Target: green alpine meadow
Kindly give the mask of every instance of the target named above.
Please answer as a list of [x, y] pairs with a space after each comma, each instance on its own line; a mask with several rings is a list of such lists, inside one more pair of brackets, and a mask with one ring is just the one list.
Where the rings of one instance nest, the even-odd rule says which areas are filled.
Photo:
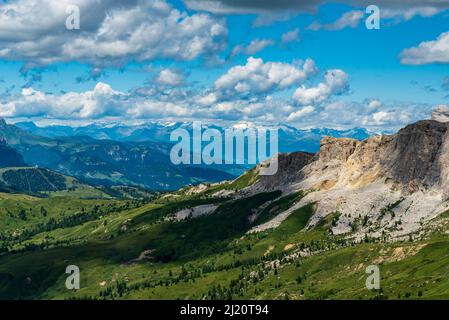
[[[254, 176], [254, 170], [250, 170], [237, 180], [203, 187], [190, 187], [174, 192], [153, 194], [147, 198], [131, 199], [115, 198], [95, 189], [86, 188], [46, 192], [44, 197], [29, 195], [5, 193], [0, 194], [1, 216], [0, 298], [8, 299], [253, 299], [446, 299], [449, 293], [446, 277], [449, 264], [449, 216], [445, 212], [431, 220], [416, 232], [398, 241], [390, 242], [385, 239], [367, 236], [355, 241], [352, 236], [363, 228], [363, 221], [353, 227], [355, 231], [336, 236], [333, 231], [343, 213], [335, 210], [311, 227], [310, 222], [318, 204], [312, 202], [302, 206], [297, 206], [311, 190], [302, 190], [285, 196], [278, 190], [234, 198], [221, 191], [241, 192], [261, 180]], [[378, 265], [381, 272], [381, 288], [377, 290], [366, 290], [366, 267], [370, 265]], [[65, 283], [69, 275], [65, 273], [67, 265], [77, 265], [80, 271], [80, 290], [68, 290]], [[296, 207], [277, 227], [256, 231], [258, 227], [292, 207]]]
[[126, 0], [0, 0], [0, 309], [12, 307], [11, 317], [20, 317], [24, 311], [60, 317], [93, 315], [84, 306], [96, 306], [117, 316], [122, 311], [128, 317], [141, 306], [143, 316], [171, 319], [286, 319], [305, 315], [308, 308], [316, 318], [329, 311], [334, 319], [340, 313], [363, 320], [368, 315], [393, 317], [390, 306], [404, 319], [407, 313], [429, 312], [449, 298], [449, 0]]

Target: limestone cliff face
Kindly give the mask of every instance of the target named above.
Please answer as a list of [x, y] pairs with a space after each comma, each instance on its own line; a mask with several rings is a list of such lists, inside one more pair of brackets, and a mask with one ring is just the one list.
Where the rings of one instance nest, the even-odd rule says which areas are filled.
[[338, 139], [329, 137], [322, 139], [320, 150], [316, 156], [314, 161], [303, 169], [302, 175], [306, 183], [309, 182], [309, 187], [315, 189], [339, 187], [364, 185], [378, 178], [380, 154], [379, 150], [383, 148], [385, 141], [390, 138], [378, 136], [363, 141], [359, 141], [351, 139]]
[[401, 129], [397, 134], [388, 136], [377, 136], [361, 141], [350, 139], [337, 139], [328, 137], [322, 140], [320, 149], [315, 161], [303, 169], [303, 175], [305, 179], [315, 180], [318, 184], [323, 182], [322, 176], [327, 183], [332, 182], [335, 187], [361, 187], [376, 181], [384, 183], [389, 183], [405, 192], [412, 193], [421, 189], [428, 189], [434, 187], [443, 187], [442, 183], [446, 182], [449, 163], [448, 153], [449, 149], [448, 124], [435, 121], [428, 120], [418, 122]]
[[444, 168], [440, 166], [440, 158], [443, 153], [442, 146], [443, 142], [447, 137], [446, 133], [448, 128], [447, 124], [434, 121], [421, 121], [400, 130], [386, 149], [385, 160], [380, 164], [385, 168], [386, 173], [390, 175], [394, 182], [407, 186], [409, 191], [412, 192], [420, 188], [429, 188], [435, 186], [439, 183], [439, 179]]
[[[281, 158], [278, 174], [272, 177], [261, 177], [254, 191], [279, 189], [288, 192], [298, 190], [310, 191], [297, 205], [297, 208], [310, 202], [316, 203], [316, 212], [308, 224], [313, 225], [328, 214], [338, 211], [343, 214], [333, 232], [338, 233], [350, 232], [351, 228], [361, 217], [368, 221], [358, 232], [359, 237], [367, 233], [377, 237], [383, 230], [395, 237], [403, 236], [418, 229], [422, 223], [449, 209], [449, 124], [432, 120], [425, 120], [407, 126], [394, 135], [376, 136], [360, 141], [352, 139], [327, 137], [322, 139], [320, 150], [313, 158], [309, 155], [302, 162], [304, 156], [292, 155], [286, 155]], [[268, 225], [272, 226], [281, 221], [276, 221]], [[279, 215], [284, 218], [288, 215]]]

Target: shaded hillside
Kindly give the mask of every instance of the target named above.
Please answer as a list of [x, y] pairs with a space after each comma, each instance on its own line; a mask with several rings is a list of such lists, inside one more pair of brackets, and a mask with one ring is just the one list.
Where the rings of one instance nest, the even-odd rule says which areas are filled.
[[58, 191], [67, 189], [68, 187], [65, 176], [49, 170], [40, 168], [12, 168], [10, 169], [4, 169], [0, 171], [0, 178], [5, 185], [12, 190], [27, 193], [37, 193], [45, 191], [51, 192], [52, 191]]
[[24, 166], [26, 165], [24, 160], [21, 154], [19, 154], [16, 150], [12, 148], [7, 145], [6, 141], [3, 140], [3, 138], [0, 138], [0, 168], [3, 167], [7, 167]]
[[10, 167], [0, 169], [0, 191], [9, 193], [33, 195], [39, 197], [68, 196], [78, 198], [91, 198], [98, 199], [111, 197], [106, 193], [91, 186], [82, 183], [72, 177], [66, 176], [51, 170], [43, 168], [31, 167]]

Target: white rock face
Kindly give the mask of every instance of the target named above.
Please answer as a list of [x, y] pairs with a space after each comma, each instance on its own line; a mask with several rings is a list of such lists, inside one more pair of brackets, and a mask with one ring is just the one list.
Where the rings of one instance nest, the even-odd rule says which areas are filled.
[[445, 105], [440, 105], [433, 110], [431, 119], [436, 121], [443, 122], [449, 122], [449, 107]]
[[[426, 120], [410, 125], [391, 136], [377, 136], [361, 141], [343, 138], [338, 139], [327, 137], [322, 140], [320, 150], [311, 163], [305, 166], [299, 172], [291, 172], [290, 175], [298, 178], [287, 182], [288, 187], [280, 185], [280, 190], [312, 190], [296, 205], [263, 225], [254, 228], [252, 232], [276, 227], [296, 209], [310, 203], [316, 203], [316, 212], [309, 222], [308, 227], [312, 227], [324, 217], [337, 211], [341, 213], [338, 223], [333, 229], [334, 234], [343, 234], [353, 230], [353, 226], [357, 225], [354, 237], [360, 239], [366, 234], [377, 237], [383, 235], [392, 239], [402, 237], [419, 229], [420, 225], [449, 209], [449, 123]], [[260, 183], [256, 191], [262, 190]], [[272, 189], [272, 185], [267, 185], [267, 189]]]

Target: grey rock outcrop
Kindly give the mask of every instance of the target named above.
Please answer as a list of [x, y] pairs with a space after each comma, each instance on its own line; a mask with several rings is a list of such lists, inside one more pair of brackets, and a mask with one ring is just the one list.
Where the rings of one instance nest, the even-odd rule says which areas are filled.
[[441, 187], [442, 179], [449, 166], [449, 162], [446, 158], [448, 153], [445, 142], [449, 143], [448, 130], [449, 124], [439, 122], [431, 120], [424, 120], [408, 126], [400, 130], [397, 134], [388, 136], [375, 136], [362, 141], [347, 139], [326, 138], [322, 140], [320, 151], [316, 156], [316, 160], [302, 170], [305, 178], [316, 175], [324, 176], [335, 185], [341, 185], [364, 186], [376, 180], [385, 183], [391, 183], [402, 191], [412, 193], [421, 189], [427, 189], [437, 185]]
[[[316, 213], [309, 222], [311, 226], [328, 214], [338, 211], [343, 214], [334, 230], [335, 234], [349, 232], [356, 219], [363, 218], [368, 221], [366, 226], [357, 231], [359, 236], [369, 233], [375, 236], [386, 230], [393, 237], [399, 237], [417, 230], [422, 223], [449, 209], [449, 123], [432, 120], [424, 120], [407, 126], [394, 135], [375, 136], [362, 141], [353, 139], [325, 137], [321, 142], [320, 151], [309, 160], [309, 154], [305, 165], [292, 166], [288, 164], [299, 155], [285, 155], [282, 159], [278, 174], [272, 177], [260, 177], [259, 182], [254, 186], [258, 191], [278, 189], [289, 192], [300, 190], [310, 190], [297, 206], [299, 207], [311, 202], [316, 203]], [[289, 215], [281, 215], [279, 219], [267, 224], [271, 227], [275, 226]]]
[[[302, 174], [301, 170], [313, 160], [314, 154], [305, 152], [293, 152], [295, 153], [281, 154], [278, 155], [278, 169], [275, 175], [260, 175], [258, 181], [251, 188], [252, 190], [263, 191], [270, 191], [280, 189], [282, 189], [282, 186], [287, 186], [301, 179]], [[260, 171], [261, 165], [257, 165], [256, 171]]]

